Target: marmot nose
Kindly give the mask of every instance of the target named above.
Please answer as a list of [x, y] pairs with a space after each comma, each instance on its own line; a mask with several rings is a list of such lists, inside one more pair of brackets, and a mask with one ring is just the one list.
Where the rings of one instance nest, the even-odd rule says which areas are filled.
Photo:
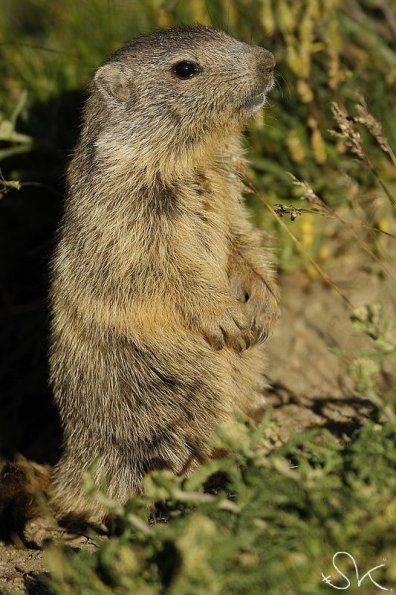
[[269, 51], [264, 48], [258, 46], [255, 48], [256, 52], [256, 56], [258, 60], [260, 69], [263, 73], [267, 74], [271, 74], [276, 65], [276, 61], [274, 55]]

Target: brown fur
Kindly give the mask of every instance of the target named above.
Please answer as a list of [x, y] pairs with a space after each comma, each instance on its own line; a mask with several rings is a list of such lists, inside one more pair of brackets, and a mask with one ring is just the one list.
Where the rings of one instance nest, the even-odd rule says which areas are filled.
[[[142, 476], [152, 468], [170, 468], [176, 474], [187, 473], [212, 456], [211, 437], [219, 423], [230, 418], [236, 410], [254, 419], [263, 407], [263, 342], [278, 316], [274, 276], [258, 232], [247, 222], [240, 194], [239, 170], [243, 160], [239, 139], [241, 128], [255, 110], [254, 98], [272, 86], [273, 55], [263, 49], [238, 42], [222, 32], [203, 27], [169, 30], [138, 38], [116, 52], [96, 74], [85, 109], [81, 137], [68, 171], [68, 196], [52, 271], [52, 315], [51, 380], [65, 435], [64, 452], [53, 477], [53, 504], [59, 515], [82, 514], [89, 520], [101, 520], [105, 513], [98, 503], [85, 499], [81, 476], [93, 463], [95, 482], [105, 485], [108, 496], [123, 503], [131, 493], [141, 490]], [[201, 72], [190, 79], [180, 81], [172, 71], [172, 66], [183, 59], [199, 63]]]
[[1, 471], [0, 484], [0, 538], [8, 541], [16, 540], [22, 535], [25, 526], [28, 521], [38, 516], [42, 513], [40, 506], [40, 497], [47, 496], [50, 483], [50, 469], [46, 466], [27, 461], [22, 456], [18, 456], [14, 462], [7, 462]]

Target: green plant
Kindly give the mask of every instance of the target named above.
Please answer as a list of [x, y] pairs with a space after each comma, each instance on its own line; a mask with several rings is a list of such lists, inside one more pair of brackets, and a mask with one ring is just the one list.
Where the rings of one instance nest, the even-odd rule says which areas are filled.
[[[187, 480], [173, 477], [166, 472], [153, 473], [146, 480], [146, 497], [133, 498], [124, 509], [108, 501], [108, 506], [117, 516], [118, 535], [105, 539], [97, 537], [97, 548], [93, 551], [67, 552], [64, 547], [54, 546], [47, 551], [47, 561], [51, 574], [48, 584], [54, 593], [92, 594], [167, 593], [215, 594], [270, 593], [329, 593], [329, 587], [324, 584], [322, 575], [332, 577], [333, 583], [342, 586], [346, 584], [332, 566], [332, 557], [338, 551], [352, 552], [362, 574], [386, 558], [386, 565], [372, 575], [384, 588], [393, 585], [396, 578], [394, 520], [396, 479], [396, 427], [392, 422], [382, 426], [368, 421], [342, 448], [327, 431], [317, 430], [297, 435], [280, 449], [272, 450], [268, 423], [255, 431], [239, 424], [224, 429], [221, 440], [224, 446], [235, 445], [229, 458], [209, 463]], [[147, 510], [160, 500], [167, 513], [167, 522], [147, 523]], [[351, 592], [371, 593], [373, 585], [368, 578], [358, 591], [352, 567], [345, 565], [344, 572], [351, 578]], [[212, 476], [212, 494], [206, 491]], [[222, 480], [215, 490], [216, 476]]]

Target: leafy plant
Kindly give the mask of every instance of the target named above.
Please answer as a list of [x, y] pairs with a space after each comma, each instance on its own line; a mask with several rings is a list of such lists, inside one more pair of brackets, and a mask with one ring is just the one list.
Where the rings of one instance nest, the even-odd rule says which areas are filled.
[[[396, 485], [396, 426], [392, 423], [382, 425], [367, 422], [342, 448], [328, 432], [315, 430], [296, 435], [282, 449], [271, 450], [269, 427], [254, 431], [238, 424], [226, 429], [225, 447], [234, 442], [234, 452], [226, 459], [212, 462], [184, 481], [165, 472], [154, 473], [146, 479], [146, 497], [133, 498], [125, 508], [108, 502], [109, 509], [117, 514], [119, 533], [109, 539], [97, 537], [97, 548], [93, 551], [69, 551], [59, 546], [52, 546], [46, 554], [51, 576], [48, 582], [51, 592], [80, 594], [185, 593], [241, 594], [328, 593], [330, 588], [323, 581], [323, 576], [331, 577], [334, 584], [342, 586], [346, 583], [332, 566], [332, 557], [338, 551], [349, 551], [358, 562], [362, 574], [386, 559], [387, 563], [372, 575], [383, 587], [390, 587], [396, 578], [394, 562], [396, 547], [394, 520]], [[166, 512], [167, 522], [148, 523], [146, 511], [160, 501]], [[372, 593], [373, 584], [367, 578], [358, 591], [353, 568], [346, 566], [344, 572], [351, 579], [351, 592]], [[212, 493], [208, 493], [208, 484], [212, 484]]]

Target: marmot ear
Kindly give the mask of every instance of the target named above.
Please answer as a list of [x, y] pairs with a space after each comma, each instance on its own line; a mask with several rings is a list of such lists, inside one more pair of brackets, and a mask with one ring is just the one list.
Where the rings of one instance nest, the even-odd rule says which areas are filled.
[[98, 88], [107, 99], [112, 99], [120, 102], [128, 100], [132, 92], [132, 84], [125, 73], [124, 73], [120, 64], [116, 62], [110, 63], [104, 65], [97, 70], [94, 80]]

